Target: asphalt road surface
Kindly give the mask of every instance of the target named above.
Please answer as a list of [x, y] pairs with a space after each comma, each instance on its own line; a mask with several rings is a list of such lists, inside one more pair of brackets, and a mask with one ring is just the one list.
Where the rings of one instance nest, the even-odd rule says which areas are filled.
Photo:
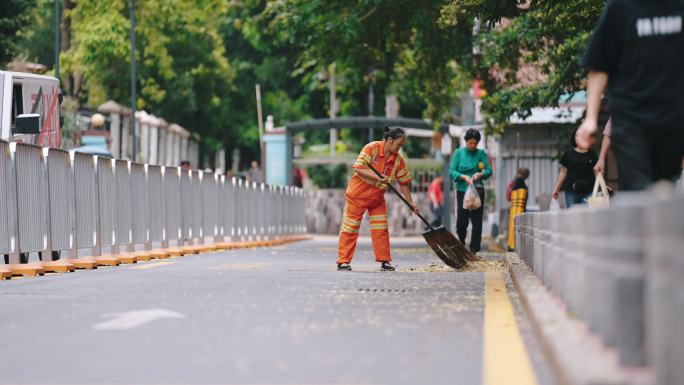
[[[116, 267], [0, 282], [0, 383], [25, 384], [405, 384], [433, 385], [450, 384], [493, 384], [497, 375], [519, 370], [526, 359], [531, 363], [532, 383], [554, 384], [553, 376], [525, 317], [507, 273], [456, 272], [442, 265], [420, 239], [393, 239], [393, 253], [398, 272], [379, 272], [368, 239], [361, 238], [353, 264], [354, 272], [339, 272], [335, 270], [336, 239], [331, 237], [271, 248], [228, 251]], [[515, 350], [515, 335], [521, 336], [523, 350]], [[509, 307], [513, 309], [511, 320], [500, 314]], [[503, 290], [496, 288], [496, 277], [503, 277]]]

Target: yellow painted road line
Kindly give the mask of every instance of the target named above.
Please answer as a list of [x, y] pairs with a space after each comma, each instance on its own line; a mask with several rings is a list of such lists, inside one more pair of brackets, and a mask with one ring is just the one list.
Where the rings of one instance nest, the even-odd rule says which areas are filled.
[[483, 347], [483, 385], [537, 385], [537, 380], [515, 318], [512, 305], [507, 294], [503, 274], [499, 272], [487, 272], [485, 276], [486, 281], [485, 290], [484, 336]]
[[131, 269], [150, 269], [158, 267], [160, 267], [168, 265], [173, 264], [173, 262], [159, 262], [155, 263], [151, 263], [142, 265], [139, 265], [131, 267]]

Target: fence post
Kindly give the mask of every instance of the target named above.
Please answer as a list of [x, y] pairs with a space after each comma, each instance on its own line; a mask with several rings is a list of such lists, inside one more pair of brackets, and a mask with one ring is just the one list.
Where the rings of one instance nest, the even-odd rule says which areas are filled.
[[235, 188], [235, 198], [236, 220], [234, 228], [236, 229], [236, 236], [240, 241], [244, 241], [245, 234], [245, 230], [243, 218], [243, 213], [245, 209], [244, 205], [238, 203], [242, 200], [243, 192], [243, 180], [237, 177]]
[[101, 229], [100, 224], [101, 220], [100, 215], [100, 209], [101, 205], [99, 191], [99, 176], [97, 167], [98, 163], [98, 156], [93, 156], [93, 166], [95, 178], [95, 202], [96, 206], [95, 211], [95, 231], [94, 238], [95, 244], [92, 248], [92, 254], [95, 256], [102, 256], [102, 250]]
[[42, 256], [43, 262], [53, 260], [52, 255], [53, 250], [52, 245], [52, 234], [50, 202], [49, 196], [50, 184], [48, 170], [48, 148], [42, 148], [42, 157], [44, 181], [46, 188], [46, 199], [43, 199], [42, 209], [45, 213], [45, 220], [46, 232], [45, 244]]
[[12, 162], [12, 156], [9, 143], [0, 140], [0, 193], [7, 198], [4, 200], [0, 200], [0, 253], [11, 255], [15, 251], [17, 243], [16, 240], [16, 190]]
[[216, 242], [225, 242], [225, 207], [227, 204], [225, 193], [225, 175], [217, 175], [216, 189], [217, 201], [218, 205], [217, 209], [218, 213], [217, 226], [217, 231]]
[[229, 186], [230, 188], [230, 201], [231, 207], [229, 212], [229, 216], [230, 230], [231, 241], [235, 241], [239, 239], [239, 236], [237, 226], [238, 208], [236, 203], [237, 193], [237, 180], [235, 177], [231, 177]]
[[116, 233], [117, 229], [116, 224], [116, 185], [114, 171], [114, 159], [98, 157], [96, 165], [96, 175], [98, 210], [98, 241], [101, 248], [109, 246], [111, 254], [117, 254], [113, 251], [116, 247]]

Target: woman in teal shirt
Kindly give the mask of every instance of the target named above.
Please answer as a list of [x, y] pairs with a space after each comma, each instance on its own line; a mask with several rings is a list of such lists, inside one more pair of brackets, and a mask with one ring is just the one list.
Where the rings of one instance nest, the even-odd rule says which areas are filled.
[[[490, 177], [492, 173], [486, 152], [476, 147], [481, 139], [481, 135], [477, 130], [469, 129], [465, 135], [466, 147], [458, 149], [454, 154], [451, 160], [450, 171], [450, 177], [456, 182], [457, 202], [456, 211], [457, 215], [456, 231], [459, 239], [464, 245], [466, 237], [469, 220], [472, 224], [472, 233], [470, 246], [470, 250], [474, 253], [480, 251], [481, 243], [483, 212], [484, 214], [484, 187], [482, 181]], [[481, 207], [475, 210], [471, 210], [463, 209], [463, 202], [466, 191], [470, 183], [474, 183], [480, 197], [482, 203]]]

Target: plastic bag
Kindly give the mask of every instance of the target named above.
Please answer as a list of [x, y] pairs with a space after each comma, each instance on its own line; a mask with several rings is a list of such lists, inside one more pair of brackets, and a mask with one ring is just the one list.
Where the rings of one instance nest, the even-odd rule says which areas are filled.
[[463, 200], [463, 208], [467, 210], [475, 210], [481, 207], [482, 203], [476, 188], [472, 182], [468, 187]]
[[549, 209], [550, 212], [557, 212], [561, 211], [560, 203], [559, 203], [558, 199], [554, 198], [553, 198], [550, 204]]
[[592, 194], [587, 200], [590, 207], [608, 207], [610, 203], [609, 192], [604, 179], [602, 173], [597, 173], [596, 178]]

